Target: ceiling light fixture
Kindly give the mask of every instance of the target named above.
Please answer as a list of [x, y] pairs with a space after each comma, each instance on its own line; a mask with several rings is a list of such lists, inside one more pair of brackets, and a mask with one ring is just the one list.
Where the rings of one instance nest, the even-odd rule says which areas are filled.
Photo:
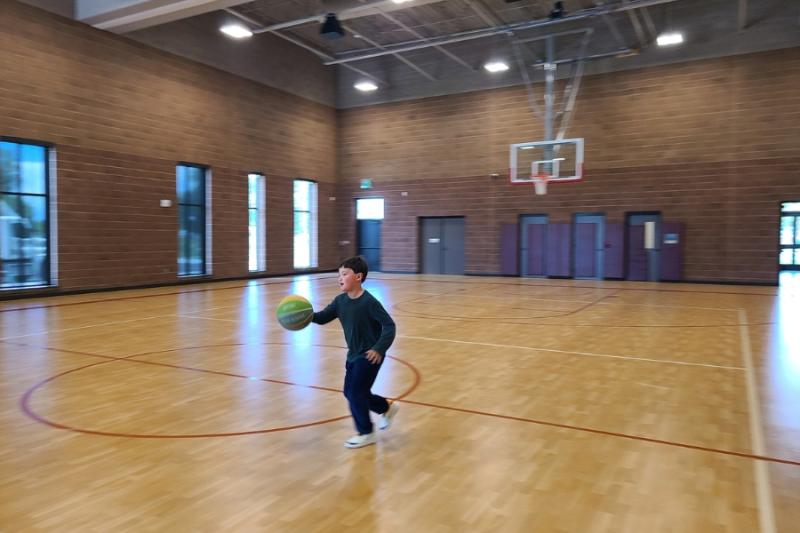
[[251, 37], [253, 36], [253, 33], [246, 27], [240, 24], [228, 24], [220, 28], [220, 31], [233, 38], [239, 39]]
[[378, 86], [374, 83], [370, 81], [362, 81], [355, 84], [354, 87], [360, 91], [365, 92], [371, 92], [377, 90]]
[[485, 64], [484, 67], [488, 72], [494, 73], [506, 71], [510, 68], [505, 62], [499, 61], [493, 61]]
[[657, 44], [660, 46], [667, 46], [672, 45], [679, 44], [683, 42], [683, 37], [682, 33], [678, 32], [672, 32], [668, 33], [663, 33], [657, 37]]
[[337, 18], [335, 13], [328, 13], [325, 18], [325, 19], [320, 28], [320, 34], [323, 38], [330, 39], [337, 39], [345, 36], [345, 32]]

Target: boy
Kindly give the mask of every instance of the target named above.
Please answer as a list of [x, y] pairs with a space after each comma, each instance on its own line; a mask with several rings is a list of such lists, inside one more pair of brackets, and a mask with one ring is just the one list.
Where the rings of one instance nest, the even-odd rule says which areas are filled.
[[375, 443], [376, 439], [369, 411], [380, 414], [379, 429], [388, 429], [399, 408], [397, 402], [388, 403], [385, 398], [370, 393], [385, 356], [395, 337], [395, 323], [378, 300], [362, 287], [368, 273], [368, 265], [362, 256], [347, 258], [339, 265], [338, 282], [343, 293], [339, 295], [323, 310], [313, 314], [312, 322], [322, 325], [338, 317], [341, 322], [348, 348], [344, 390], [358, 434], [347, 440], [344, 445], [349, 448], [358, 448]]

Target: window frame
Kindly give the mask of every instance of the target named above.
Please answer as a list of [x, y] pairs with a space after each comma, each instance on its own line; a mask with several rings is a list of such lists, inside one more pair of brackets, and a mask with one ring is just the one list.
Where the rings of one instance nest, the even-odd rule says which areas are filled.
[[[248, 182], [247, 192], [248, 196], [248, 215], [247, 219], [248, 223], [248, 273], [253, 274], [267, 272], [267, 178], [265, 174], [260, 172], [250, 172], [247, 174]], [[256, 250], [251, 249], [250, 234], [250, 226], [251, 214], [255, 210], [256, 222]], [[251, 178], [256, 178], [256, 207], [250, 206], [250, 182]], [[255, 252], [256, 269], [251, 269], [252, 255]]]
[[51, 202], [52, 198], [52, 187], [51, 182], [53, 178], [51, 161], [55, 152], [55, 144], [43, 141], [0, 135], [0, 142], [12, 143], [18, 145], [26, 145], [39, 147], [44, 149], [44, 193], [0, 192], [1, 195], [15, 196], [19, 198], [24, 196], [44, 198], [44, 228], [45, 244], [44, 277], [42, 283], [22, 285], [12, 285], [4, 286], [0, 284], [0, 291], [16, 291], [37, 289], [54, 286], [53, 242], [54, 230], [53, 225], [55, 217], [53, 210], [54, 206]]
[[[202, 238], [201, 250], [202, 268], [200, 273], [181, 273], [180, 260], [181, 256], [180, 241], [178, 243], [178, 252], [176, 260], [178, 268], [177, 273], [178, 278], [184, 279], [202, 277], [209, 275], [208, 262], [207, 254], [209, 250], [207, 223], [207, 211], [209, 207], [208, 196], [208, 181], [210, 170], [210, 166], [194, 163], [181, 161], [176, 164], [175, 182], [178, 210], [178, 237], [182, 228], [182, 223], [181, 208], [184, 206], [200, 208], [201, 218], [200, 224], [202, 228], [201, 234]], [[194, 168], [202, 170], [201, 191], [202, 204], [194, 204], [182, 202], [180, 192], [178, 189], [178, 171], [180, 167]]]
[[[293, 208], [292, 212], [293, 234], [293, 266], [294, 270], [309, 270], [318, 268], [318, 237], [319, 185], [317, 181], [306, 178], [295, 178], [292, 182], [292, 204]], [[308, 252], [309, 256], [309, 264], [306, 266], [298, 266], [297, 260], [296, 239], [296, 223], [297, 213], [309, 213], [309, 248]], [[311, 184], [309, 195], [309, 210], [298, 209], [295, 203], [295, 187], [298, 182], [305, 182]]]

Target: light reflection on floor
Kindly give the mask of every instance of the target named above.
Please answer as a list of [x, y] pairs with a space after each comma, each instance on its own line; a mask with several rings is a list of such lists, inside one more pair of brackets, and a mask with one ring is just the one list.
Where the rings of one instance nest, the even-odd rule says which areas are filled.
[[772, 415], [776, 417], [781, 425], [800, 431], [800, 412], [797, 408], [800, 404], [800, 272], [782, 272], [780, 276], [780, 288], [774, 314], [777, 321], [773, 326], [772, 345], [770, 351], [773, 355], [770, 365], [771, 394], [775, 397]]

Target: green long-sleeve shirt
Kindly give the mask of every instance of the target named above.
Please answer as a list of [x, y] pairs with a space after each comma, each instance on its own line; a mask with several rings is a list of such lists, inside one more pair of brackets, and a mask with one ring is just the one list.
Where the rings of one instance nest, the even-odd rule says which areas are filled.
[[338, 318], [342, 326], [348, 348], [347, 361], [350, 362], [360, 357], [364, 357], [366, 352], [371, 349], [384, 355], [394, 340], [396, 328], [394, 322], [378, 300], [365, 290], [360, 297], [352, 299], [345, 292], [339, 295], [322, 311], [314, 313], [312, 321], [318, 324], [324, 324]]

